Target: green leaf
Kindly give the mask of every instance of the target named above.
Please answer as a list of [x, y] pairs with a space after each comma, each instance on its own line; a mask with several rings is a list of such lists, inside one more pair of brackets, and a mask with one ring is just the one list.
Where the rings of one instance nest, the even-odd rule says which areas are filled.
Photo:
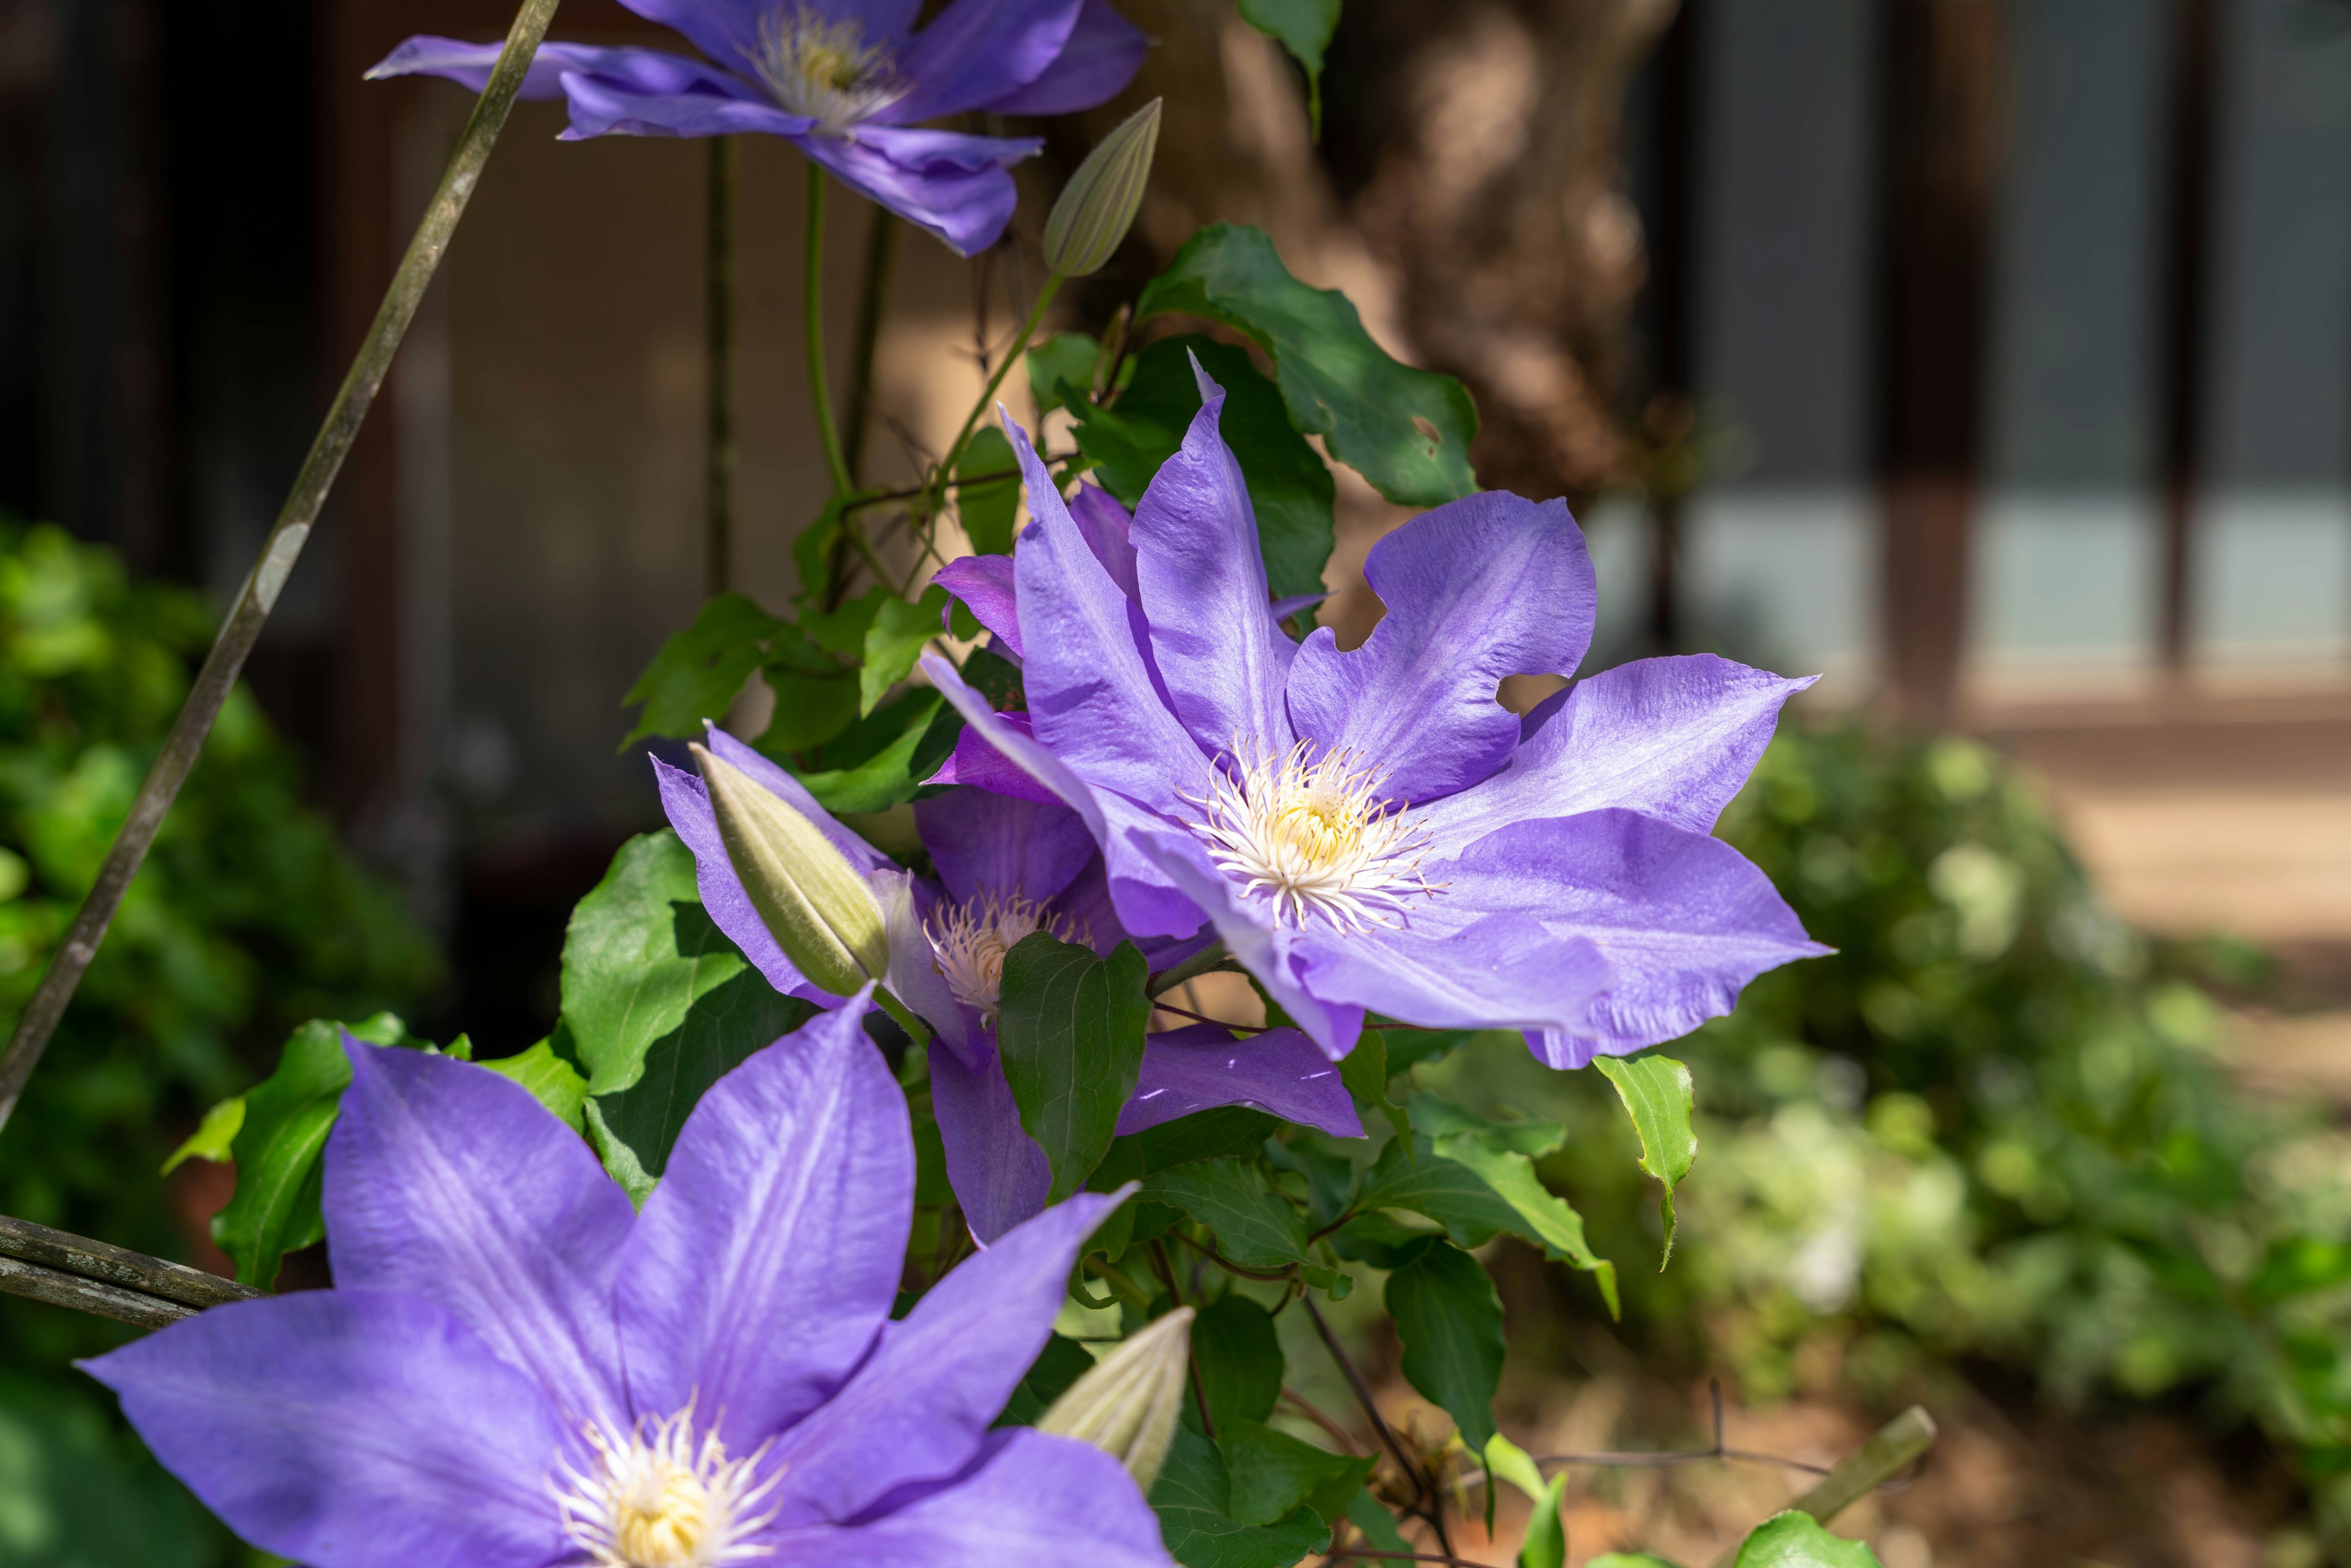
[[1212, 1443], [1181, 1426], [1175, 1433], [1165, 1465], [1150, 1495], [1169, 1551], [1185, 1568], [1286, 1568], [1330, 1543], [1330, 1530], [1309, 1508], [1301, 1507], [1271, 1527], [1242, 1524], [1231, 1518], [1230, 1485], [1225, 1461]]
[[2273, 1302], [2332, 1287], [2351, 1279], [2351, 1244], [2301, 1235], [2273, 1244], [2249, 1283], [2250, 1291], [2256, 1301]]
[[656, 1184], [656, 1178], [644, 1170], [633, 1149], [612, 1134], [598, 1102], [590, 1098], [584, 1103], [584, 1121], [590, 1144], [608, 1174], [625, 1191], [634, 1207], [641, 1208]]
[[1330, 1524], [1342, 1517], [1350, 1500], [1359, 1494], [1377, 1458], [1335, 1454], [1254, 1420], [1218, 1421], [1217, 1443], [1225, 1459], [1230, 1482], [1231, 1517], [1244, 1524], [1271, 1525], [1303, 1504]]
[[1297, 60], [1308, 78], [1311, 133], [1319, 140], [1322, 119], [1320, 87], [1325, 52], [1340, 18], [1341, 0], [1238, 0], [1238, 10], [1241, 18], [1261, 33], [1277, 40]]
[[1205, 1111], [1167, 1122], [1117, 1140], [1118, 1145], [1130, 1145], [1136, 1151], [1135, 1176], [1153, 1175], [1195, 1160], [1254, 1155], [1280, 1125], [1278, 1119], [1267, 1113], [1241, 1106], [1227, 1106]]
[[[981, 554], [1009, 554], [1013, 547], [1013, 528], [1021, 492], [1016, 460], [1008, 441], [1000, 430], [990, 425], [975, 433], [956, 467], [956, 502], [958, 517], [975, 551]], [[1087, 349], [1086, 376], [1091, 374], [1093, 341], [1081, 334], [1064, 334], [1081, 339]], [[1037, 349], [1029, 356], [1032, 381], [1038, 371]], [[1054, 401], [1040, 394], [1040, 406], [1051, 407]], [[970, 482], [992, 474], [1005, 476], [978, 483]]]
[[1101, 344], [1092, 335], [1081, 332], [1064, 332], [1030, 346], [1027, 352], [1027, 371], [1033, 397], [1041, 409], [1062, 407], [1080, 413], [1092, 396], [1093, 374], [1101, 354]]
[[1292, 425], [1279, 389], [1258, 371], [1246, 350], [1205, 337], [1188, 336], [1164, 340], [1144, 350], [1135, 361], [1133, 378], [1111, 409], [1087, 408], [1074, 435], [1081, 451], [1096, 464], [1095, 476], [1124, 504], [1133, 508], [1164, 462], [1177, 450], [1202, 402], [1189, 360], [1193, 354], [1227, 393], [1220, 432], [1240, 465], [1258, 524], [1270, 587], [1276, 596], [1317, 592], [1332, 545], [1333, 481], [1323, 460]]
[[542, 1040], [519, 1054], [479, 1063], [486, 1068], [522, 1085], [549, 1111], [576, 1132], [584, 1132], [583, 1108], [586, 1082], [570, 1063], [555, 1055], [548, 1040]]
[[1385, 1041], [1379, 1030], [1364, 1030], [1353, 1049], [1339, 1063], [1341, 1078], [1359, 1109], [1369, 1109], [1385, 1103], [1389, 1076]]
[[1737, 1568], [1882, 1568], [1876, 1556], [1865, 1542], [1834, 1536], [1809, 1515], [1792, 1510], [1774, 1516], [1757, 1527], [1741, 1544], [1735, 1561]]
[[1396, 1030], [1388, 1025], [1387, 1042], [1391, 1075], [1401, 1073], [1414, 1066], [1440, 1060], [1482, 1031], [1464, 1030]]
[[1455, 1162], [1478, 1176], [1515, 1215], [1514, 1222], [1502, 1227], [1541, 1247], [1550, 1257], [1592, 1273], [1614, 1319], [1622, 1315], [1615, 1266], [1591, 1250], [1581, 1214], [1541, 1182], [1532, 1161], [1562, 1147], [1566, 1131], [1560, 1124], [1527, 1121], [1489, 1123], [1425, 1092], [1412, 1097], [1413, 1124], [1431, 1134], [1431, 1151], [1439, 1160]]
[[587, 1093], [601, 1096], [617, 1093], [638, 1083], [652, 1045], [677, 1030], [696, 1001], [748, 970], [747, 962], [701, 908], [694, 856], [670, 831], [631, 839], [618, 852], [602, 881], [576, 906], [569, 920], [561, 961], [561, 1013], [577, 1061], [585, 1071]]
[[1405, 366], [1389, 356], [1365, 332], [1355, 307], [1339, 291], [1314, 289], [1290, 276], [1264, 230], [1221, 223], [1203, 228], [1185, 245], [1168, 268], [1146, 287], [1137, 304], [1137, 319], [1171, 310], [1200, 317], [1244, 332], [1272, 357], [1291, 423], [1300, 433], [1322, 435], [1332, 455], [1353, 467], [1390, 501], [1430, 507], [1468, 495], [1477, 488], [1468, 454], [1479, 423], [1468, 390], [1451, 377]]
[[916, 602], [892, 598], [882, 604], [865, 633], [860, 683], [861, 716], [870, 714], [891, 687], [906, 677], [925, 644], [943, 634], [943, 620], [949, 600], [945, 589], [935, 586], [927, 588]]
[[1440, 1241], [1396, 1269], [1389, 1276], [1384, 1299], [1403, 1346], [1402, 1371], [1415, 1388], [1454, 1417], [1466, 1445], [1481, 1453], [1495, 1434], [1491, 1407], [1505, 1353], [1502, 1308], [1491, 1281], [1473, 1256]]
[[1676, 1564], [1667, 1560], [1645, 1552], [1608, 1552], [1588, 1559], [1583, 1568], [1678, 1568]]
[[202, 1158], [217, 1164], [232, 1160], [231, 1144], [243, 1125], [246, 1113], [246, 1098], [241, 1095], [219, 1103], [207, 1111], [197, 1130], [169, 1156], [158, 1174], [167, 1175], [189, 1158]]
[[993, 1424], [998, 1427], [1031, 1426], [1054, 1401], [1096, 1364], [1096, 1359], [1080, 1342], [1053, 1333], [1011, 1396], [1005, 1409]]
[[1347, 1504], [1345, 1515], [1363, 1532], [1368, 1545], [1374, 1550], [1389, 1552], [1409, 1552], [1414, 1550], [1397, 1529], [1393, 1513], [1366, 1492], [1360, 1492]]
[[1119, 1112], [1136, 1089], [1152, 1003], [1144, 991], [1149, 966], [1131, 942], [1122, 942], [1107, 960], [1040, 930], [1022, 939], [1004, 958], [998, 1030], [999, 1055], [1026, 1132], [1045, 1152], [1052, 1171], [1051, 1203], [1077, 1190], [1110, 1149]]
[[811, 605], [802, 611], [799, 628], [816, 647], [841, 659], [855, 660], [862, 655], [866, 634], [883, 605], [896, 598], [886, 587], [876, 585], [856, 598], [848, 600], [831, 611], [821, 611]]
[[646, 735], [699, 737], [705, 720], [722, 719], [747, 679], [766, 662], [765, 642], [784, 625], [744, 595], [716, 595], [704, 605], [691, 626], [669, 638], [622, 699], [624, 705], [643, 704], [640, 721], [622, 743], [623, 747]]
[[842, 664], [799, 627], [787, 625], [770, 641], [765, 676], [776, 701], [768, 729], [756, 741], [759, 748], [772, 756], [819, 747], [841, 735], [859, 716], [860, 671]]
[[[323, 1240], [320, 1155], [339, 1113], [340, 1095], [350, 1081], [350, 1069], [340, 1040], [342, 1027], [330, 1020], [312, 1019], [292, 1031], [271, 1074], [245, 1096], [245, 1116], [230, 1145], [238, 1177], [235, 1193], [211, 1224], [214, 1240], [232, 1260], [240, 1281], [267, 1289], [274, 1284], [283, 1256]], [[390, 1014], [379, 1014], [350, 1029], [355, 1037], [385, 1045], [406, 1040], [405, 1027]]]
[[793, 770], [820, 803], [837, 814], [879, 812], [914, 799], [922, 786], [943, 765], [962, 728], [962, 720], [936, 690], [925, 688], [907, 692], [885, 704], [823, 749], [829, 767], [812, 771]]
[[1643, 1146], [1638, 1167], [1665, 1186], [1662, 1213], [1665, 1239], [1661, 1272], [1670, 1259], [1677, 1224], [1673, 1200], [1676, 1184], [1685, 1178], [1697, 1155], [1698, 1144], [1693, 1129], [1694, 1089], [1689, 1069], [1678, 1061], [1657, 1055], [1625, 1058], [1601, 1056], [1594, 1063], [1615, 1087]]
[[666, 1160], [683, 1124], [706, 1091], [735, 1066], [806, 1021], [810, 1005], [777, 992], [761, 974], [748, 967], [696, 998], [676, 1028], [651, 1042], [643, 1052], [641, 1073], [632, 1086], [599, 1100], [607, 1134], [630, 1147], [643, 1170], [656, 1179], [665, 1169]]
[[1178, 1208], [1214, 1232], [1221, 1257], [1242, 1267], [1270, 1270], [1307, 1260], [1307, 1235], [1297, 1210], [1290, 1202], [1268, 1192], [1256, 1165], [1227, 1157], [1190, 1162], [1148, 1177], [1138, 1197]]
[[[1201, 1309], [1192, 1329], [1191, 1348], [1211, 1423], [1220, 1442], [1229, 1424], [1244, 1421], [1260, 1422], [1270, 1416], [1278, 1401], [1286, 1366], [1273, 1322], [1262, 1306], [1246, 1297], [1228, 1293]], [[1295, 1499], [1263, 1518], [1243, 1521], [1268, 1523], [1301, 1500]], [[1196, 1401], [1183, 1410], [1188, 1424], [1197, 1425]]]
[[1564, 1471], [1553, 1477], [1533, 1505], [1522, 1539], [1522, 1546], [1517, 1561], [1520, 1568], [1565, 1568], [1567, 1540], [1560, 1506], [1570, 1476]]

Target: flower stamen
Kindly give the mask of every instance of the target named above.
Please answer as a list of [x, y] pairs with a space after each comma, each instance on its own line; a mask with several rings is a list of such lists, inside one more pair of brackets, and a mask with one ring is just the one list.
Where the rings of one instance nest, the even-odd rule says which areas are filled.
[[935, 924], [925, 921], [925, 933], [934, 951], [935, 967], [957, 1001], [979, 1012], [984, 1024], [992, 1024], [998, 1014], [1003, 966], [1012, 946], [1040, 929], [1064, 942], [1092, 947], [1093, 937], [1083, 923], [1019, 895], [1001, 896], [992, 892], [961, 904], [944, 906]]
[[862, 26], [854, 20], [832, 21], [797, 5], [778, 7], [764, 16], [759, 27], [758, 50], [751, 62], [758, 75], [785, 110], [812, 119], [826, 131], [842, 135], [903, 96], [906, 88], [898, 80], [887, 48], [864, 43]]
[[641, 1421], [626, 1435], [592, 1424], [584, 1432], [597, 1459], [588, 1473], [565, 1465], [555, 1491], [566, 1534], [597, 1568], [710, 1568], [771, 1556], [774, 1549], [747, 1540], [775, 1517], [775, 1510], [752, 1513], [780, 1478], [781, 1471], [755, 1479], [767, 1446], [742, 1459], [730, 1460], [715, 1430], [694, 1437], [692, 1403], [664, 1421]]
[[1316, 753], [1312, 743], [1301, 741], [1279, 757], [1257, 743], [1237, 739], [1214, 773], [1208, 796], [1194, 801], [1207, 815], [1195, 828], [1207, 841], [1210, 858], [1247, 893], [1270, 894], [1277, 917], [1301, 926], [1315, 916], [1343, 933], [1397, 925], [1413, 902], [1437, 893], [1417, 870], [1426, 836], [1381, 793], [1385, 774], [1344, 747]]

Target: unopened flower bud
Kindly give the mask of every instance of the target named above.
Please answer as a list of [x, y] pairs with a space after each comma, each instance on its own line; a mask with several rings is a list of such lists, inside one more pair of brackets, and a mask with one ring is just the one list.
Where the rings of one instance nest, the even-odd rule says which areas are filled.
[[691, 748], [703, 776], [726, 852], [751, 903], [785, 954], [809, 980], [836, 996], [850, 996], [887, 971], [889, 950], [884, 916], [865, 878], [807, 817], [739, 770], [697, 745]]
[[1068, 277], [1089, 276], [1105, 264], [1124, 238], [1138, 212], [1155, 151], [1163, 102], [1155, 98], [1114, 130], [1089, 153], [1057, 200], [1047, 219], [1043, 235], [1043, 256], [1052, 272]]
[[1038, 1420], [1037, 1429], [1089, 1442], [1117, 1458], [1146, 1494], [1156, 1480], [1171, 1444], [1186, 1387], [1193, 1310], [1187, 1307], [1173, 1311], [1126, 1339], [1071, 1386]]

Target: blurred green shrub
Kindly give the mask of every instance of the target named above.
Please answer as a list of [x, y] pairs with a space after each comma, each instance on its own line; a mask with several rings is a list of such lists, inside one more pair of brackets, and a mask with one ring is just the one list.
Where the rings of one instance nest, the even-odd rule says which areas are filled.
[[[297, 1022], [413, 1005], [438, 981], [438, 956], [393, 894], [352, 862], [326, 820], [303, 804], [298, 764], [243, 687], [234, 694], [48, 1052], [0, 1140], [0, 1211], [170, 1257], [186, 1249], [167, 1211], [161, 1164], [207, 1104], [248, 1085]], [[114, 555], [53, 528], [0, 521], [0, 1031], [9, 1030], [105, 855], [214, 631], [214, 613], [186, 590], [130, 580]], [[217, 1560], [226, 1540], [151, 1463], [68, 1363], [128, 1336], [96, 1319], [0, 1297], [0, 1364], [17, 1376], [0, 1387], [0, 1564], [201, 1563]]]
[[[2189, 1400], [2226, 1426], [2251, 1420], [2301, 1462], [2324, 1519], [2351, 1540], [2351, 1143], [2313, 1112], [2252, 1100], [2234, 1089], [2218, 1055], [2221, 1015], [2210, 991], [2259, 981], [2260, 955], [2217, 940], [2163, 951], [2105, 911], [2035, 789], [1995, 755], [1964, 739], [1913, 739], [1858, 726], [1782, 733], [1720, 829], [1765, 870], [1834, 956], [1776, 971], [1750, 986], [1736, 1012], [1668, 1049], [1696, 1071], [1702, 1150], [1683, 1195], [1682, 1245], [1666, 1276], [1627, 1270], [1628, 1329], [1653, 1351], [1734, 1370], [1750, 1398], [1828, 1381], [1878, 1396], [1958, 1356], [1988, 1358], [2028, 1373], [2055, 1396]], [[1655, 1239], [1623, 1228], [1639, 1206], [1603, 1084], [1542, 1089], [1499, 1042], [1484, 1041], [1433, 1070], [1458, 1098], [1524, 1104], [1536, 1093], [1578, 1134], [1542, 1170], [1591, 1219], [1596, 1244], [1621, 1261], [1654, 1254]]]

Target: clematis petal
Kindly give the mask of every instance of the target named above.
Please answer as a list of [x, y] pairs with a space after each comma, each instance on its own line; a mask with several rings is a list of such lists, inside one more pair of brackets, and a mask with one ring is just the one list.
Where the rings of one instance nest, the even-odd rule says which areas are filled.
[[1123, 1136], [1202, 1110], [1228, 1105], [1246, 1105], [1343, 1137], [1364, 1136], [1359, 1115], [1335, 1066], [1308, 1037], [1297, 1029], [1275, 1028], [1239, 1040], [1220, 1024], [1200, 1024], [1148, 1036], [1136, 1093], [1122, 1110], [1115, 1130]]
[[1829, 951], [1807, 937], [1795, 915], [1760, 870], [1722, 841], [1634, 811], [1610, 810], [1502, 828], [1429, 873], [1449, 883], [1448, 894], [1483, 909], [1521, 912], [1560, 936], [1588, 939], [1604, 955], [1615, 977], [1583, 1023], [1562, 1022], [1531, 1043], [1553, 1066], [1581, 1066], [1594, 1054], [1623, 1054], [1684, 1035], [1708, 1019], [1729, 1012], [1743, 985], [1767, 968]]
[[934, 904], [929, 889], [919, 885], [910, 873], [896, 871], [872, 873], [868, 880], [885, 921], [890, 962], [883, 981], [895, 998], [935, 1028], [936, 1040], [967, 1061], [976, 1060], [976, 1019], [956, 1001], [940, 969], [923, 924]]
[[1002, 115], [1054, 116], [1094, 107], [1117, 95], [1134, 78], [1152, 41], [1102, 0], [1086, 0], [1064, 47], [1044, 73], [1009, 95], [984, 106], [990, 112]]
[[845, 1523], [904, 1483], [949, 1479], [980, 1451], [989, 1426], [1046, 1343], [1082, 1243], [1124, 1196], [1080, 1194], [1002, 1234], [985, 1250], [967, 1260], [925, 1294], [903, 1321], [889, 1324], [876, 1351], [840, 1393], [780, 1440], [773, 1459], [782, 1477], [777, 1495], [784, 1525], [815, 1520]]
[[1140, 601], [1136, 552], [1132, 535], [1134, 518], [1115, 497], [1099, 485], [1081, 481], [1067, 502], [1068, 509], [1081, 538], [1112, 580], [1129, 600]]
[[778, 1532], [778, 1557], [803, 1568], [935, 1568], [943, 1563], [968, 1564], [972, 1568], [1021, 1568], [1039, 1563], [1084, 1563], [1089, 1568], [1173, 1568], [1155, 1515], [1116, 1458], [1087, 1443], [1020, 1427], [992, 1434], [978, 1463], [953, 1483], [922, 1490], [896, 1508], [848, 1528], [820, 1526]]
[[239, 1302], [204, 1312], [81, 1366], [120, 1395], [125, 1415], [160, 1460], [250, 1544], [321, 1568], [410, 1568], [418, 1563], [466, 1563], [471, 1568], [538, 1568], [566, 1556], [567, 1545], [549, 1485], [569, 1450], [572, 1430], [537, 1383], [494, 1353], [449, 1310], [413, 1297], [339, 1289]]
[[806, 978], [786, 956], [750, 901], [726, 853], [703, 780], [654, 757], [652, 760], [664, 809], [674, 831], [695, 857], [697, 888], [704, 908], [712, 920], [778, 992], [828, 1006], [838, 1005], [838, 1000]]
[[894, 1297], [912, 1205], [913, 1150], [904, 1096], [862, 1028], [864, 996], [748, 1058], [710, 1089], [691, 1113], [619, 1263], [616, 1310], [635, 1412], [666, 1417], [695, 1399], [720, 1414], [720, 1434], [731, 1451], [747, 1454], [831, 1396], [866, 1353]]
[[977, 620], [1019, 658], [1025, 659], [1018, 622], [1013, 563], [1010, 556], [991, 554], [957, 558], [935, 572], [932, 582], [961, 601]]
[[440, 1303], [466, 1323], [492, 1353], [533, 1378], [570, 1422], [617, 1419], [625, 1404], [614, 1378], [619, 1358], [610, 1310], [614, 1265], [635, 1219], [634, 1210], [584, 1143], [517, 1083], [481, 1066], [413, 1051], [365, 1044], [344, 1037], [353, 1075], [326, 1150], [323, 1203], [333, 1275], [340, 1289], [397, 1292]]
[[1178, 717], [1201, 748], [1213, 756], [1244, 744], [1278, 756], [1289, 750], [1292, 739], [1283, 690], [1297, 649], [1274, 622], [1254, 514], [1238, 465], [1218, 434], [1225, 394], [1193, 359], [1201, 403], [1178, 451], [1163, 465], [1140, 500], [1133, 526], [1141, 601], [1147, 617], [1153, 658]]
[[876, 117], [893, 125], [909, 125], [978, 110], [1027, 86], [1047, 72], [1069, 43], [1079, 18], [1082, 0], [952, 0], [914, 36], [898, 60], [898, 74], [909, 89]]
[[945, 1053], [934, 1053], [930, 1060], [934, 1114], [940, 1132], [948, 1177], [972, 1236], [984, 1246], [1042, 1210], [1050, 1191], [1050, 1166], [1042, 1149], [1026, 1134], [990, 1035], [975, 1044], [969, 1062]]
[[568, 71], [559, 78], [570, 110], [569, 122], [559, 140], [577, 141], [609, 134], [691, 138], [755, 132], [798, 139], [810, 131], [815, 122], [807, 117], [790, 114], [742, 85], [732, 96], [712, 91], [649, 92], [598, 74]]
[[1292, 944], [1301, 984], [1320, 996], [1339, 998], [1407, 1023], [1440, 1029], [1573, 1027], [1581, 1023], [1614, 977], [1609, 962], [1589, 939], [1554, 935], [1530, 914], [1482, 914], [1456, 928], [1443, 931], [1379, 928], [1343, 935], [1311, 924], [1297, 934]]
[[1061, 892], [1097, 853], [1092, 837], [1075, 812], [1057, 803], [1048, 806], [979, 790], [962, 789], [915, 803], [916, 827], [950, 897], [960, 903], [992, 894], [1045, 902]]
[[[963, 785], [1017, 799], [1049, 805], [1063, 803], [1062, 798], [988, 740], [989, 733], [1007, 734], [1020, 741], [1034, 745], [1029, 716], [1024, 711], [992, 714], [994, 724], [986, 731], [977, 724], [967, 723], [947, 760], [926, 783], [942, 786]], [[974, 696], [984, 710], [987, 704]]]
[[[602, 47], [550, 40], [540, 43], [519, 95], [525, 99], [549, 100], [564, 96], [562, 76], [581, 73], [635, 92], [667, 95], [700, 90], [730, 99], [752, 96], [749, 85], [705, 62], [663, 51], [636, 47]], [[427, 75], [455, 82], [476, 93], [484, 90], [504, 47], [501, 42], [473, 44], [428, 34], [409, 37], [364, 74], [371, 80], [410, 75]]]
[[1016, 205], [1016, 190], [1007, 166], [1033, 155], [1042, 146], [1039, 139], [994, 139], [945, 131], [905, 129], [869, 123], [858, 127], [852, 138], [814, 133], [797, 139], [802, 152], [857, 191], [941, 240], [959, 255], [969, 256], [995, 244]]
[[[772, 0], [622, 0], [623, 5], [639, 16], [679, 33], [713, 59], [731, 64], [757, 59], [759, 48], [759, 30], [763, 21], [775, 8]], [[834, 20], [851, 19], [861, 7], [841, 6], [841, 0], [828, 0], [811, 8]]]
[[1520, 722], [1495, 700], [1499, 681], [1513, 673], [1572, 673], [1588, 647], [1594, 617], [1594, 578], [1582, 535], [1562, 501], [1538, 504], [1505, 492], [1487, 492], [1446, 504], [1402, 526], [1374, 545], [1366, 561], [1365, 577], [1387, 610], [1362, 647], [1343, 654], [1328, 627], [1315, 631], [1300, 649], [1289, 681], [1289, 714], [1300, 735], [1331, 747], [1345, 747], [1386, 770], [1390, 799], [1423, 803], [1477, 783], [1502, 767], [1518, 743]]
[[1421, 816], [1438, 853], [1513, 822], [1622, 806], [1698, 832], [1710, 831], [1722, 809], [1744, 783], [1771, 736], [1782, 704], [1817, 678], [1788, 679], [1707, 654], [1639, 660], [1597, 674], [1547, 699], [1526, 716], [1518, 747], [1501, 771], [1474, 787], [1430, 805]]

